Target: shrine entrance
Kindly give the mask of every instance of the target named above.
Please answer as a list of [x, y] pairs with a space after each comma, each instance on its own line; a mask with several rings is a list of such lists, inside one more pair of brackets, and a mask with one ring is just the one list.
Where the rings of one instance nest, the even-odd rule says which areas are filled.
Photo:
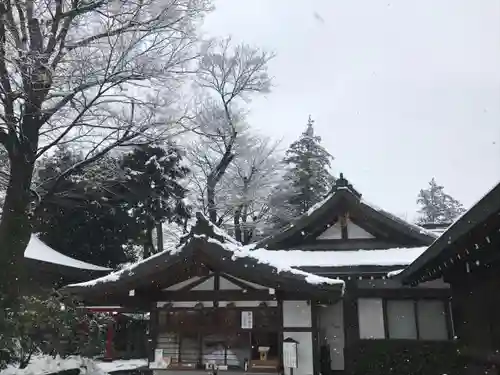
[[246, 301], [245, 306], [237, 306], [233, 303], [222, 307], [204, 307], [199, 304], [194, 308], [177, 308], [167, 307], [158, 311], [159, 320], [157, 348], [162, 350], [163, 358], [170, 362], [169, 369], [206, 369], [215, 364], [219, 370], [236, 370], [266, 372], [277, 372], [280, 364], [280, 344], [282, 336], [279, 311], [277, 303], [273, 301], [262, 303]]

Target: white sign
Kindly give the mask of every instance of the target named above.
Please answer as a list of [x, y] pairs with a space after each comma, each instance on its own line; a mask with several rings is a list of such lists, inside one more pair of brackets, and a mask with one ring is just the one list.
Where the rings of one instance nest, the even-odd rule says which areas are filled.
[[244, 329], [252, 329], [253, 327], [253, 312], [251, 311], [242, 311], [241, 314], [241, 328]]
[[286, 368], [297, 368], [298, 366], [297, 355], [297, 343], [293, 342], [283, 342], [283, 366]]

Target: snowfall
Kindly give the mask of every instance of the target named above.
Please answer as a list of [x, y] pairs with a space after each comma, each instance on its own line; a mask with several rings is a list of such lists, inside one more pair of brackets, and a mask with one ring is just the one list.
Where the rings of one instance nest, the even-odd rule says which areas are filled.
[[29, 365], [25, 369], [20, 369], [16, 366], [10, 366], [0, 372], [0, 375], [47, 375], [65, 370], [80, 369], [80, 375], [105, 375], [117, 371], [121, 371], [132, 370], [148, 366], [147, 359], [118, 360], [110, 362], [103, 362], [78, 356], [71, 356], [63, 359], [58, 356], [55, 357], [46, 355], [34, 356], [31, 360]]

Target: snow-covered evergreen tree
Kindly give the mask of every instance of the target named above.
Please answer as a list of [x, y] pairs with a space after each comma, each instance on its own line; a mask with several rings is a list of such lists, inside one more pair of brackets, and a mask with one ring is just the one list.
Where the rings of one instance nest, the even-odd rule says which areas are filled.
[[185, 204], [184, 199], [187, 191], [179, 182], [187, 176], [189, 169], [181, 164], [182, 154], [179, 148], [173, 144], [169, 144], [168, 147], [152, 146], [145, 146], [137, 148], [131, 153], [123, 158], [122, 167], [125, 172], [126, 183], [124, 184], [128, 192], [126, 193], [129, 211], [144, 231], [145, 248], [144, 257], [148, 257], [152, 253], [156, 252], [153, 240], [153, 231], [159, 222], [174, 222], [181, 226], [189, 217], [189, 211]]
[[461, 214], [466, 211], [460, 202], [444, 192], [444, 187], [437, 184], [434, 178], [432, 178], [427, 189], [421, 189], [417, 199], [417, 202], [421, 207], [419, 211], [420, 216], [417, 222], [420, 224], [426, 224], [431, 223], [435, 224], [450, 223], [454, 221]]
[[285, 225], [305, 212], [316, 203], [322, 200], [331, 188], [334, 181], [333, 177], [329, 170], [333, 157], [321, 144], [321, 137], [314, 134], [314, 121], [309, 117], [306, 129], [298, 140], [292, 143], [287, 151], [283, 161], [286, 167], [286, 171], [282, 183], [277, 188], [272, 200], [272, 203], [275, 208], [275, 219], [277, 226]]

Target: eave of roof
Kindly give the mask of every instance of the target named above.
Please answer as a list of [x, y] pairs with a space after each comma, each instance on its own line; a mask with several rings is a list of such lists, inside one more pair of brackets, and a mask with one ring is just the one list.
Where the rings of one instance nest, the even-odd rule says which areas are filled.
[[339, 186], [335, 186], [325, 199], [315, 205], [299, 218], [276, 234], [267, 237], [256, 243], [256, 247], [260, 247], [272, 249], [281, 248], [280, 244], [287, 239], [301, 231], [310, 224], [319, 219], [322, 215], [326, 215], [335, 206], [343, 199], [356, 205], [365, 213], [376, 220], [392, 227], [419, 242], [423, 245], [430, 245], [438, 236], [438, 235], [417, 225], [408, 222], [372, 204], [361, 198], [361, 194], [358, 192], [342, 177], [343, 181]]
[[31, 260], [53, 264], [63, 268], [76, 269], [97, 272], [111, 272], [113, 269], [99, 266], [75, 259], [60, 253], [49, 246], [42, 241], [34, 234], [31, 237], [24, 253], [24, 257]]
[[182, 239], [182, 243], [174, 249], [168, 249], [145, 260], [141, 261], [126, 268], [103, 277], [87, 282], [69, 285], [65, 287], [62, 291], [78, 294], [94, 294], [105, 293], [125, 287], [132, 290], [137, 283], [151, 283], [150, 277], [162, 273], [179, 262], [183, 262], [196, 252], [205, 252], [209, 259], [230, 269], [232, 265], [247, 268], [251, 277], [256, 277], [261, 273], [272, 279], [279, 279], [284, 282], [293, 282], [310, 290], [315, 289], [342, 293], [344, 285], [342, 281], [319, 276], [270, 260], [264, 260], [256, 256], [249, 247], [243, 247], [223, 231], [213, 225], [199, 213], [196, 225], [192, 228], [190, 233]]
[[[422, 278], [427, 271], [426, 270], [431, 263], [437, 261], [437, 257], [442, 257], [444, 253], [450, 252], [456, 242], [466, 234], [482, 223], [492, 215], [500, 212], [500, 183], [494, 187], [474, 205], [454, 222], [431, 246], [406, 268], [395, 277], [406, 283], [412, 283]], [[432, 278], [436, 278], [441, 276], [443, 272], [436, 272]], [[446, 258], [454, 256], [451, 252]]]

